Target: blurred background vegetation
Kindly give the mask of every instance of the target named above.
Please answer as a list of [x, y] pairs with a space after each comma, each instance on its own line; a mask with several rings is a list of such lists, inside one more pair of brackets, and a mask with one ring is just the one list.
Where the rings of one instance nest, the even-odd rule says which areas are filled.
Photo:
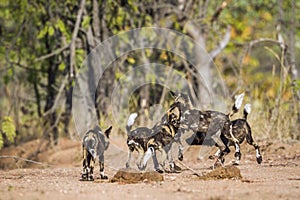
[[[55, 145], [60, 137], [76, 137], [71, 114], [72, 104], [72, 89], [80, 66], [87, 54], [102, 41], [120, 32], [143, 27], [165, 27], [188, 35], [205, 47], [218, 67], [227, 86], [231, 97], [242, 91], [246, 91], [246, 101], [252, 102], [252, 112], [249, 119], [254, 131], [254, 137], [264, 139], [269, 138], [282, 140], [291, 139], [299, 140], [300, 118], [300, 81], [299, 77], [300, 53], [300, 1], [292, 0], [287, 1], [281, 0], [160, 0], [73, 0], [57, 1], [35, 0], [0, 0], [0, 89], [1, 93], [0, 104], [0, 147], [14, 145], [37, 138], [46, 138]], [[191, 84], [190, 93], [193, 98], [200, 98], [200, 83], [194, 68], [170, 52], [147, 49], [134, 52], [120, 58], [105, 72], [97, 91], [97, 104], [101, 125], [108, 126], [111, 118], [109, 103], [111, 91], [119, 77], [131, 68], [145, 62], [159, 61], [185, 74]], [[166, 95], [162, 98], [163, 88], [150, 85], [139, 89], [132, 97], [130, 110], [136, 111], [158, 103], [169, 102], [170, 98]], [[205, 75], [212, 63], [204, 62], [201, 69]], [[195, 48], [195, 55], [201, 55]]]

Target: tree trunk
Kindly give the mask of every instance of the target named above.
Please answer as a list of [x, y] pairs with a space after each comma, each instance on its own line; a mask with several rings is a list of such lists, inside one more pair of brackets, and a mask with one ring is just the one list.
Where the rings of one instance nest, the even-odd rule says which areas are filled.
[[[48, 76], [47, 95], [45, 109], [44, 111], [46, 112], [52, 108], [54, 104], [55, 98], [55, 86], [56, 76], [57, 66], [53, 63], [51, 59], [49, 61], [49, 66], [47, 74]], [[50, 127], [49, 128], [47, 132], [46, 130], [46, 136], [49, 140], [53, 142], [53, 143], [55, 146], [58, 142], [58, 130], [56, 126], [56, 121], [57, 119], [56, 112], [55, 110], [51, 112], [50, 111], [49, 115], [46, 120], [50, 123]]]
[[199, 76], [196, 77], [198, 86], [197, 90], [198, 97], [198, 101], [201, 105], [195, 105], [200, 108], [205, 110], [210, 103], [210, 97], [212, 90], [210, 66], [211, 62], [208, 54], [206, 51], [205, 40], [203, 36], [200, 32], [200, 29], [194, 23], [190, 22], [189, 22], [185, 25], [185, 29], [186, 29], [188, 34], [199, 44], [195, 45], [194, 52], [196, 59], [197, 67], [196, 65], [197, 71], [197, 75]]

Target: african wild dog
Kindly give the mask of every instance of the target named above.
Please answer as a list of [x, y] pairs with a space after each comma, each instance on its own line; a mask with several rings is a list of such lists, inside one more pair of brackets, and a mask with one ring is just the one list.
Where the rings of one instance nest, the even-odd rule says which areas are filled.
[[92, 181], [94, 180], [93, 173], [96, 157], [98, 156], [99, 160], [100, 172], [100, 177], [101, 179], [105, 179], [109, 178], [104, 174], [104, 151], [108, 148], [109, 144], [109, 140], [108, 142], [110, 131], [111, 133], [112, 126], [109, 127], [103, 134], [102, 131], [99, 126], [96, 125], [94, 128], [86, 132], [83, 138], [82, 144], [83, 150], [83, 168], [82, 175], [80, 180], [85, 181], [85, 180]]
[[174, 99], [174, 103], [170, 105], [170, 107], [167, 112], [163, 119], [165, 123], [170, 123], [176, 126], [177, 128], [177, 132], [175, 135], [174, 142], [178, 143], [178, 159], [182, 161], [183, 159], [183, 146], [180, 139], [181, 136], [184, 131], [185, 130], [180, 127], [181, 119], [182, 115], [189, 109], [193, 106], [192, 105], [188, 96], [184, 94], [178, 93], [180, 94], [175, 94], [174, 92], [170, 91], [170, 93], [173, 97]]
[[[256, 152], [256, 160], [259, 165], [262, 161], [262, 157], [260, 153], [259, 145], [254, 142], [251, 131], [251, 127], [247, 121], [247, 117], [249, 113], [250, 115], [251, 109], [251, 104], [246, 104], [244, 108], [244, 114], [242, 119], [238, 119], [231, 121], [231, 129], [232, 133], [234, 136], [238, 141], [238, 142], [233, 141], [221, 136], [222, 141], [228, 145], [226, 146], [234, 146], [235, 148], [235, 157], [236, 159], [234, 163], [236, 165], [240, 164], [239, 163], [241, 158], [240, 145], [245, 139], [246, 138], [247, 143], [255, 148]], [[215, 156], [218, 157], [220, 152], [219, 150], [215, 153], [214, 157]], [[213, 158], [213, 156], [210, 156], [210, 158]]]
[[176, 133], [177, 129], [173, 124], [168, 123], [164, 123], [164, 116], [161, 121], [155, 124], [153, 128], [139, 127], [131, 131], [131, 128], [137, 115], [138, 114], [134, 113], [129, 116], [126, 128], [128, 137], [127, 140], [127, 144], [129, 149], [128, 154], [128, 159], [126, 163], [126, 168], [130, 168], [130, 164], [131, 156], [132, 152], [136, 150], [139, 154], [137, 165], [140, 170], [144, 170], [150, 157], [152, 157], [154, 165], [155, 170], [161, 173], [163, 172], [159, 167], [156, 155], [156, 150], [160, 151], [162, 154], [163, 167], [167, 158], [169, 160], [171, 169], [174, 169], [174, 164], [172, 160], [169, 155], [170, 149]]
[[[191, 130], [195, 133], [200, 133], [204, 134], [205, 142], [206, 144], [212, 140], [217, 146], [219, 148], [220, 152], [219, 156], [215, 164], [222, 164], [223, 156], [228, 153], [228, 148], [226, 143], [225, 145], [221, 138], [221, 135], [227, 139], [232, 141], [239, 142], [232, 134], [230, 127], [230, 116], [237, 112], [241, 106], [244, 94], [238, 95], [230, 113], [226, 114], [220, 112], [214, 111], [201, 111], [196, 109], [192, 109], [189, 97], [184, 94], [174, 94], [175, 99], [175, 103], [179, 103], [181, 106], [177, 106], [182, 110], [179, 111], [168, 113], [168, 120], [171, 121], [175, 119], [179, 125], [180, 129], [179, 134], [184, 131]], [[183, 158], [181, 153], [178, 157], [180, 160]]]

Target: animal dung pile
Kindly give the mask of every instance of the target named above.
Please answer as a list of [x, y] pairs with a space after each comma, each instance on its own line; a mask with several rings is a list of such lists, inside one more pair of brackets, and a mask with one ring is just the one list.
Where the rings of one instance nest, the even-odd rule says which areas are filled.
[[113, 177], [110, 181], [111, 182], [129, 183], [148, 182], [159, 182], [164, 181], [164, 176], [159, 173], [155, 171], [144, 172], [140, 172], [133, 169], [120, 169]]
[[200, 177], [200, 179], [206, 180], [210, 180], [227, 179], [242, 179], [242, 176], [240, 170], [235, 166], [231, 166], [227, 167], [219, 167], [208, 173]]

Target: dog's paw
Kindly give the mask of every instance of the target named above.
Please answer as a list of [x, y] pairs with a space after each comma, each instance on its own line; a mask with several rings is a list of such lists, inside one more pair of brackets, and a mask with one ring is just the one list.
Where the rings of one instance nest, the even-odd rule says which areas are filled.
[[94, 179], [92, 175], [90, 175], [89, 177], [88, 175], [87, 181], [94, 181]]
[[131, 167], [130, 166], [128, 162], [127, 161], [125, 166], [127, 169]]
[[214, 164], [212, 168], [215, 169], [219, 167], [224, 167], [224, 158], [220, 159], [217, 159], [217, 160]]
[[177, 171], [181, 171], [183, 169], [174, 163], [174, 169]]
[[100, 175], [100, 179], [106, 179], [104, 180], [108, 179], [108, 176], [104, 175]]
[[82, 174], [81, 178], [78, 180], [83, 181], [87, 181], [88, 179], [88, 175], [86, 174]]
[[232, 161], [232, 165], [237, 166], [239, 165], [239, 161]]
[[260, 156], [256, 158], [258, 164], [261, 164], [262, 162], [262, 156]]
[[160, 174], [164, 172], [164, 171], [158, 168], [159, 169], [155, 169], [156, 172], [160, 173]]
[[165, 168], [166, 164], [166, 161], [162, 161], [159, 165], [163, 168]]
[[137, 164], [137, 166], [140, 171], [144, 171], [146, 169], [146, 165], [141, 165]]
[[178, 160], [181, 161], [183, 161], [183, 154], [179, 154], [178, 156]]
[[89, 179], [86, 177], [82, 177], [78, 180], [83, 181], [87, 181]]

